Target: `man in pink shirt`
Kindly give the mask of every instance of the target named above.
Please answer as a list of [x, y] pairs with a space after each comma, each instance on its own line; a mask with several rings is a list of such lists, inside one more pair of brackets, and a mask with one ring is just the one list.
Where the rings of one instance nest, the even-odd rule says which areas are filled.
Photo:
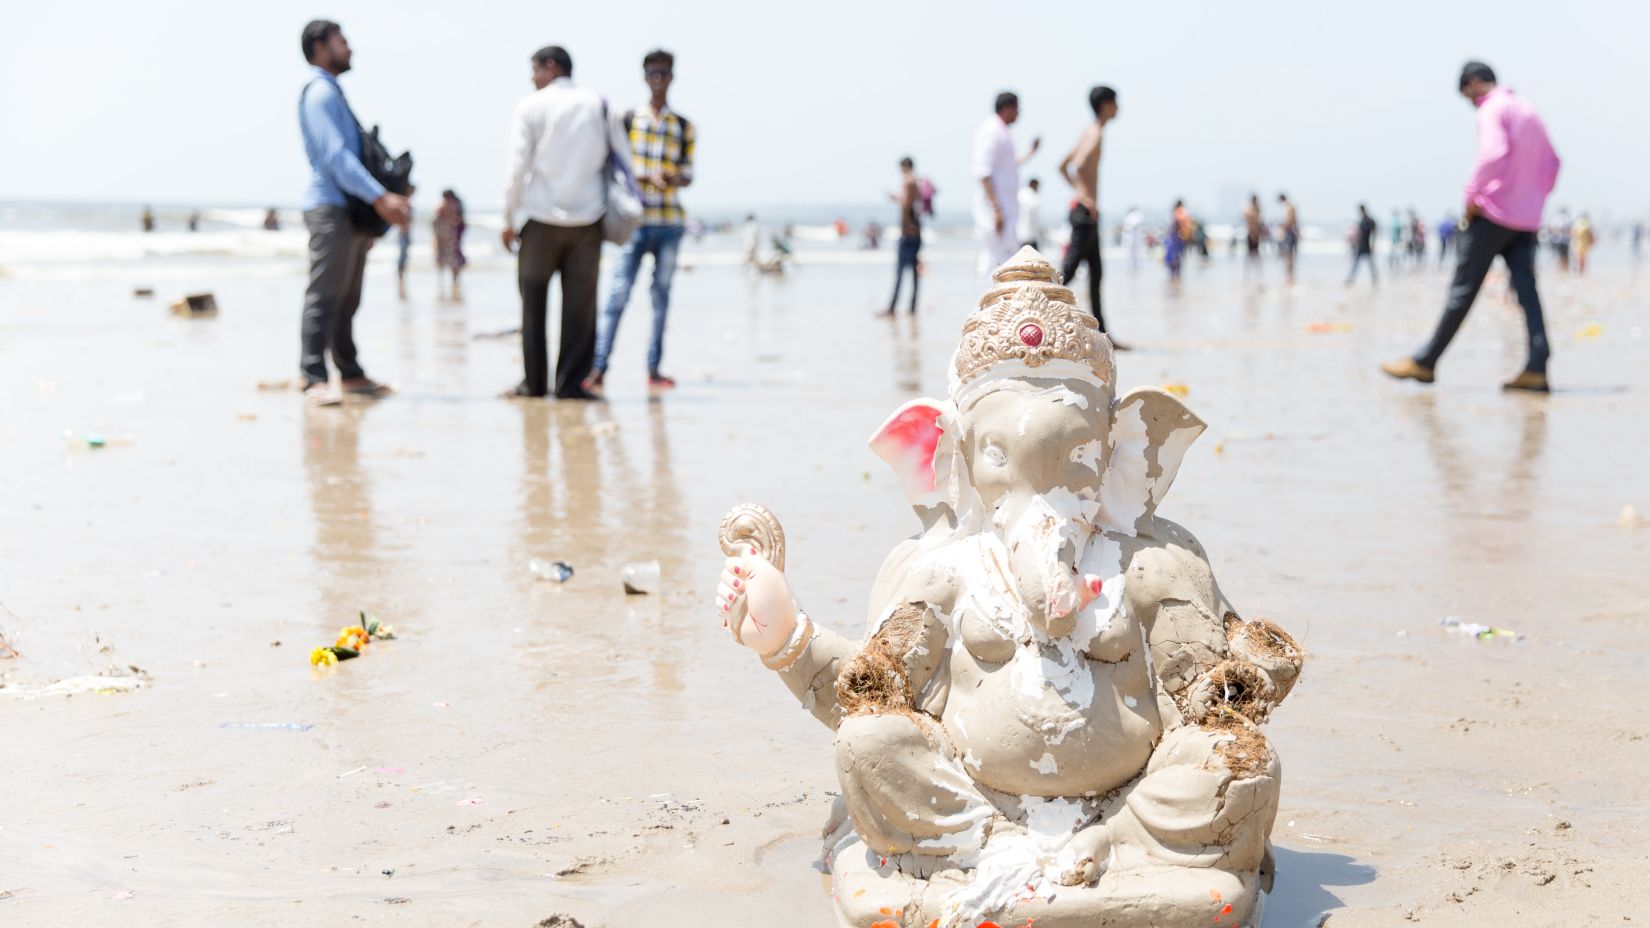
[[1524, 311], [1529, 338], [1529, 356], [1526, 368], [1503, 389], [1548, 392], [1546, 369], [1549, 350], [1534, 271], [1543, 206], [1556, 181], [1560, 162], [1550, 143], [1544, 124], [1528, 103], [1498, 85], [1492, 68], [1480, 62], [1467, 62], [1460, 77], [1460, 92], [1478, 108], [1478, 161], [1465, 189], [1467, 225], [1458, 244], [1458, 263], [1444, 313], [1429, 344], [1414, 357], [1381, 364], [1384, 372], [1396, 378], [1431, 384], [1438, 361], [1465, 318], [1496, 256], [1503, 257], [1517, 298]]

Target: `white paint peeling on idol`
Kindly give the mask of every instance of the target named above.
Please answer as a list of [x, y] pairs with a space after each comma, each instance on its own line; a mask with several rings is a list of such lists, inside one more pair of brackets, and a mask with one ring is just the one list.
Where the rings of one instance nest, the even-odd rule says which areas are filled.
[[[1110, 434], [1112, 444], [1111, 463], [1102, 476], [1100, 496], [1101, 508], [1101, 524], [1105, 529], [1135, 535], [1139, 521], [1156, 502], [1150, 499], [1152, 488], [1144, 463], [1148, 452], [1146, 426], [1139, 406], [1131, 406], [1117, 413]], [[1138, 458], [1142, 466], [1132, 466]]]
[[1105, 454], [1105, 442], [1101, 439], [1094, 439], [1073, 449], [1070, 456], [1071, 462], [1083, 465], [1098, 474], [1102, 473], [1102, 467], [1101, 463]]
[[[944, 757], [934, 761], [934, 784], [937, 791], [949, 792], [953, 801], [960, 806], [959, 811], [935, 818], [935, 823], [946, 833], [936, 837], [920, 839], [916, 842], [920, 848], [948, 850], [959, 846], [976, 846], [983, 842], [986, 824], [996, 815], [995, 807], [976, 798], [978, 794], [971, 777], [954, 758]], [[916, 814], [908, 813], [913, 820], [917, 818]]]
[[1058, 866], [1058, 855], [1077, 830], [1094, 819], [1097, 806], [1091, 801], [1072, 798], [1023, 797], [1017, 821], [1025, 830], [994, 832], [989, 847], [969, 855], [961, 864], [974, 870], [972, 881], [946, 897], [941, 925], [975, 925], [980, 919], [1004, 912], [1019, 901], [1041, 895], [1051, 889], [1049, 871]]

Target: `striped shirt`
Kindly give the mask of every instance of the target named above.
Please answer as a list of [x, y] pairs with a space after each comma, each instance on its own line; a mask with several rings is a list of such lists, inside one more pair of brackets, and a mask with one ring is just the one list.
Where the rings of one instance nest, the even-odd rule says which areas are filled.
[[644, 208], [643, 225], [679, 226], [683, 224], [685, 213], [679, 202], [679, 187], [659, 187], [641, 179], [653, 174], [675, 175], [684, 181], [691, 181], [696, 131], [690, 121], [667, 107], [656, 115], [650, 106], [644, 105], [632, 110], [623, 117], [633, 155], [633, 170], [639, 180]]

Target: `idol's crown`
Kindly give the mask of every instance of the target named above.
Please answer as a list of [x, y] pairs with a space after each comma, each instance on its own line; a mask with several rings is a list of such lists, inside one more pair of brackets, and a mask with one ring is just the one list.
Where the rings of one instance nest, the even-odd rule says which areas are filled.
[[1058, 283], [1055, 267], [1028, 245], [993, 273], [994, 286], [981, 298], [980, 309], [965, 321], [961, 343], [955, 357], [956, 382], [960, 386], [999, 363], [1016, 361], [1034, 369], [1057, 359], [1085, 364], [1100, 382], [1109, 385], [1113, 382], [1112, 347], [1093, 316], [1078, 309], [1072, 291]]

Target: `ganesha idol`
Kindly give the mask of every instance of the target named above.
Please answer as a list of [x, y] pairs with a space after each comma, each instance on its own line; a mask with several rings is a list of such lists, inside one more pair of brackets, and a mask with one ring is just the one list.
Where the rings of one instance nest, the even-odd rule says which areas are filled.
[[1255, 926], [1272, 877], [1269, 837], [1279, 801], [1280, 763], [1258, 727], [1292, 688], [1303, 656], [1291, 637], [1267, 620], [1243, 621], [1222, 595], [1203, 548], [1187, 530], [1156, 515], [1186, 451], [1205, 425], [1176, 398], [1158, 389], [1138, 389], [1117, 397], [1111, 344], [1038, 252], [1027, 247], [1002, 267], [964, 328], [949, 371], [949, 402], [917, 399], [896, 410], [869, 443], [894, 470], [922, 525], [919, 533], [895, 546], [873, 581], [865, 639], [854, 642], [816, 623], [797, 605], [785, 576], [783, 531], [765, 508], [744, 504], [725, 519], [718, 610], [735, 640], [752, 649], [814, 716], [832, 730], [841, 795], [826, 829], [824, 857], [838, 922], [856, 928], [941, 928], [945, 926]]

